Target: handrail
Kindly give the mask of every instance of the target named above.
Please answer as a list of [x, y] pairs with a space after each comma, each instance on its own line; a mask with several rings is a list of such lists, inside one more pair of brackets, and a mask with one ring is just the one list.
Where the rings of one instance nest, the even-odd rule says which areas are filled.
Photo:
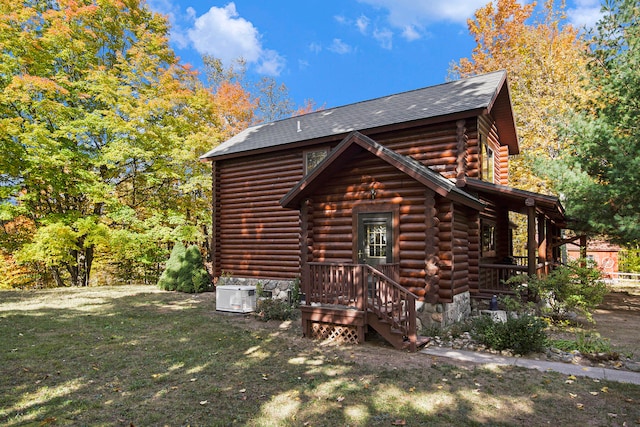
[[348, 264], [307, 262], [304, 269], [304, 279], [302, 284], [306, 305], [320, 304], [325, 305], [336, 305], [355, 308], [362, 311], [369, 311], [389, 324], [407, 338], [411, 350], [415, 352], [417, 345], [417, 324], [415, 307], [417, 296], [399, 284], [385, 273], [395, 274], [397, 267], [389, 266], [382, 268], [385, 272], [365, 264]]
[[416, 351], [417, 343], [417, 335], [416, 304], [417, 296], [378, 270], [368, 265], [361, 265], [364, 274], [363, 281], [367, 286], [368, 302], [367, 307], [375, 315], [389, 323], [393, 329], [400, 331], [407, 338], [411, 351]]

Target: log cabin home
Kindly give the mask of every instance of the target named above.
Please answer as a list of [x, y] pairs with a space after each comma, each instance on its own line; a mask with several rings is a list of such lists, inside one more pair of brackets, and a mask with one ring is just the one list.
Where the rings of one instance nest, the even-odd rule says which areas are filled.
[[[260, 283], [264, 289], [280, 294], [298, 280], [304, 297], [301, 309], [304, 336], [362, 342], [371, 328], [396, 347], [415, 351], [420, 344], [419, 329], [430, 324], [449, 325], [470, 315], [472, 300], [510, 291], [501, 280], [513, 274], [544, 274], [559, 258], [559, 243], [565, 218], [558, 198], [508, 187], [508, 157], [520, 153], [506, 73], [500, 71], [250, 127], [200, 157], [212, 163], [213, 201], [211, 252], [213, 272], [219, 284]], [[526, 216], [527, 255], [514, 263], [510, 211]]]

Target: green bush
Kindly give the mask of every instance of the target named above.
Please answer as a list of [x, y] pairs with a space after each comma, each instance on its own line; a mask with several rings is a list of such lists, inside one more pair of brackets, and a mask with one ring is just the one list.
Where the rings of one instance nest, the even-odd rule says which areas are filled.
[[600, 334], [593, 332], [582, 332], [577, 334], [575, 339], [554, 340], [550, 342], [550, 345], [561, 350], [566, 351], [578, 350], [581, 354], [606, 353], [610, 353], [612, 350], [611, 345], [609, 340], [600, 336]]
[[287, 301], [274, 298], [264, 298], [257, 301], [256, 315], [263, 321], [275, 320], [279, 320], [283, 321], [292, 319], [294, 314], [294, 307]]
[[480, 316], [472, 321], [471, 332], [471, 336], [477, 341], [490, 348], [497, 350], [510, 350], [517, 354], [525, 354], [533, 352], [540, 352], [545, 348], [546, 338], [545, 330], [547, 325], [543, 320], [537, 317], [525, 314], [515, 318], [511, 317], [505, 322], [496, 322], [489, 316]]
[[182, 243], [177, 243], [174, 247], [164, 270], [157, 284], [161, 289], [169, 291], [178, 291], [188, 293], [198, 293], [212, 290], [213, 286], [209, 275], [205, 268], [200, 250], [196, 245], [192, 245], [187, 249]]
[[546, 309], [554, 319], [564, 319], [568, 313], [573, 311], [584, 315], [588, 321], [592, 321], [592, 312], [602, 301], [608, 290], [603, 280], [601, 271], [596, 268], [592, 260], [581, 259], [574, 261], [570, 261], [566, 264], [558, 267], [545, 277], [517, 276], [510, 281], [512, 285], [515, 281], [526, 281], [529, 294], [533, 294], [540, 298], [547, 305]]

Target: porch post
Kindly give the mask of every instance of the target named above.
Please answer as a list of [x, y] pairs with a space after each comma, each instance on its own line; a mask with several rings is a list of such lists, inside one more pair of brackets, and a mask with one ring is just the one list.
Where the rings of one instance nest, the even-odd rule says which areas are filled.
[[536, 231], [536, 216], [535, 201], [530, 198], [525, 199], [525, 204], [527, 207], [527, 240], [528, 276], [535, 276], [537, 269], [537, 254]]
[[544, 264], [543, 268], [545, 273], [547, 273], [546, 260], [546, 246], [547, 248], [546, 231], [547, 224], [543, 214], [539, 214], [537, 218], [537, 228], [538, 240], [537, 238], [538, 246], [538, 262], [542, 262]]

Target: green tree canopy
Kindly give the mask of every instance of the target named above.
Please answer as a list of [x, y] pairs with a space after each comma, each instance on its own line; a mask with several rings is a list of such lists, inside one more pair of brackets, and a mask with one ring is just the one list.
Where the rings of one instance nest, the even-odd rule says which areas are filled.
[[640, 6], [636, 0], [607, 0], [603, 7], [604, 16], [598, 24], [592, 42], [588, 68], [589, 76], [583, 83], [592, 96], [589, 102], [577, 112], [570, 124], [564, 131], [568, 148], [560, 161], [544, 165], [554, 178], [558, 189], [566, 198], [567, 214], [578, 222], [576, 226], [586, 231], [606, 235], [618, 242], [637, 245], [640, 240], [640, 128]]
[[[46, 267], [59, 284], [87, 285], [94, 258], [101, 257], [115, 263], [125, 262], [136, 255], [134, 262], [151, 262], [158, 255], [158, 243], [178, 240], [197, 241], [204, 239], [203, 225], [208, 223], [210, 204], [210, 170], [198, 161], [199, 154], [228, 136], [224, 112], [215, 93], [204, 87], [190, 67], [181, 65], [168, 45], [168, 25], [166, 19], [150, 11], [142, 0], [0, 0], [0, 152], [0, 219], [1, 223], [28, 223], [35, 230], [14, 245], [20, 260]], [[10, 239], [3, 231], [2, 227], [0, 239]], [[136, 251], [124, 251], [122, 247], [135, 247]]]

